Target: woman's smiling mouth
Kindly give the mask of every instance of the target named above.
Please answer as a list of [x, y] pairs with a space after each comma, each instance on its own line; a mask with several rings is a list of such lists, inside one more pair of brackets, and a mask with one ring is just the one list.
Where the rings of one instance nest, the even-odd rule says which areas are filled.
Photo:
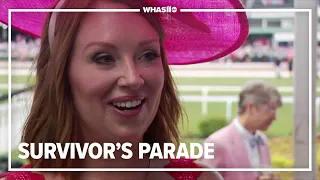
[[129, 116], [135, 116], [139, 114], [144, 104], [146, 99], [145, 98], [134, 96], [136, 97], [130, 96], [126, 96], [118, 98], [112, 100], [110, 104], [114, 107], [115, 110], [122, 115]]

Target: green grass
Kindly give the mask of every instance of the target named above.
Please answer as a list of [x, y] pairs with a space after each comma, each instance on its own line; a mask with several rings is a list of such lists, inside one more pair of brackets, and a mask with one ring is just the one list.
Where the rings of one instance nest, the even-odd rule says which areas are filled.
[[12, 160], [17, 160], [21, 161], [25, 164], [29, 162], [26, 160], [25, 160], [18, 158], [19, 154], [20, 154], [19, 150], [13, 150], [11, 154]]
[[[0, 89], [0, 96], [7, 94], [8, 94], [8, 89]], [[8, 102], [8, 100], [2, 100], [4, 101], [0, 101], [0, 104], [7, 104]], [[11, 93], [13, 93], [13, 91], [19, 90], [21, 89], [17, 89], [13, 88], [12, 89]]]
[[[21, 159], [18, 157], [20, 153], [18, 149], [14, 150], [12, 150], [11, 153], [11, 161], [13, 166], [14, 164], [15, 163], [20, 162], [24, 164], [28, 164], [28, 160], [25, 160]], [[0, 153], [0, 158], [4, 157], [8, 157], [8, 154], [6, 153], [2, 153], [1, 155]]]
[[[220, 77], [214, 78], [198, 78], [184, 77], [180, 77], [178, 78], [174, 78], [175, 81], [177, 85], [223, 85], [228, 86], [226, 85], [233, 86], [241, 86], [247, 81], [251, 79], [255, 79], [254, 77], [252, 78], [218, 78]], [[272, 84], [276, 86], [293, 86], [293, 80], [290, 78], [284, 78], [280, 79], [272, 78], [259, 78], [259, 79], [267, 81]], [[31, 80], [33, 83], [34, 81], [34, 77], [32, 76], [12, 76], [12, 82], [15, 83], [24, 83], [29, 81], [27, 80]], [[7, 83], [8, 81], [8, 76], [6, 75], [0, 75], [0, 83]], [[320, 79], [319, 80], [318, 78], [317, 83], [320, 88]]]
[[0, 101], [0, 104], [8, 104], [8, 100], [3, 100], [5, 101]]
[[[240, 86], [240, 87], [247, 81], [255, 78], [189, 78], [181, 77], [179, 78], [175, 78], [175, 81], [177, 85], [192, 85], [199, 86], [203, 85], [214, 86]], [[283, 86], [293, 87], [293, 80], [290, 78], [275, 79], [271, 78], [262, 78], [262, 80], [265, 80], [278, 87]], [[34, 84], [35, 82], [35, 77], [33, 76], [12, 76], [12, 83], [19, 83]], [[216, 91], [209, 91], [209, 95], [217, 96], [218, 95], [229, 96], [233, 96], [238, 94], [238, 92], [232, 91], [226, 91], [222, 92]], [[189, 95], [196, 95], [201, 94], [201, 91], [180, 91], [180, 94]], [[0, 83], [7, 83], [8, 81], [8, 76], [2, 76], [4, 75], [0, 76]], [[282, 97], [283, 96], [292, 96], [294, 92], [281, 92]], [[320, 79], [317, 80], [318, 87], [320, 87]], [[320, 92], [317, 92], [317, 96], [320, 96]]]
[[[3, 94], [8, 94], [8, 89], [0, 89], [0, 95]], [[12, 88], [11, 92], [18, 90], [20, 89]]]
[[[189, 103], [184, 102], [183, 105], [186, 115], [184, 118], [184, 123], [180, 125], [180, 129], [183, 136], [199, 136], [200, 134], [198, 127], [199, 120], [200, 120], [208, 116], [219, 116], [225, 117], [226, 111], [226, 103], [208, 103], [208, 114], [203, 116], [201, 109], [201, 103], [193, 102], [187, 102]], [[293, 129], [293, 108], [292, 104], [284, 104], [278, 111], [277, 118], [272, 124], [266, 133], [270, 136], [283, 136], [292, 135]], [[231, 121], [237, 114], [237, 104], [233, 102], [232, 109], [232, 119], [228, 119]]]
[[[282, 136], [291, 135], [293, 131], [293, 104], [284, 104], [284, 106], [279, 109], [277, 119], [271, 126], [267, 132], [268, 135], [273, 136]], [[206, 117], [207, 115], [202, 115], [201, 110], [201, 102], [189, 102], [187, 103], [183, 103], [188, 118], [184, 117], [187, 121], [184, 126], [180, 125], [181, 131], [183, 135], [199, 135], [198, 124], [199, 120]], [[215, 86], [213, 85], [230, 86], [242, 86], [250, 78], [175, 78], [177, 85], [208, 85]], [[208, 103], [208, 115], [216, 116], [225, 116], [226, 112], [226, 103]], [[274, 85], [278, 87], [280, 86], [284, 86], [293, 87], [293, 80], [290, 78], [276, 79], [268, 78], [262, 80], [265, 80]], [[208, 95], [215, 96], [237, 96], [239, 92], [225, 92], [209, 91]], [[201, 95], [201, 91], [179, 91], [180, 95]], [[232, 107], [232, 118], [236, 116], [237, 112], [237, 106], [235, 102]], [[281, 92], [281, 96], [293, 96], [293, 92]], [[318, 87], [320, 87], [320, 79], [317, 80]], [[317, 96], [320, 96], [320, 92], [317, 92]]]
[[[255, 79], [254, 77], [252, 78], [189, 78], [181, 77], [179, 78], [175, 78], [175, 81], [177, 85], [222, 85], [237, 86], [241, 86], [247, 81], [251, 79]], [[293, 86], [293, 82], [295, 82], [290, 78], [284, 78], [280, 79], [272, 78], [259, 78], [260, 80], [264, 80], [276, 86]], [[320, 81], [320, 79], [317, 79], [317, 83], [319, 87]]]
[[[24, 83], [28, 84], [33, 83], [35, 82], [35, 78], [32, 76], [12, 76], [11, 78], [11, 82], [14, 83]], [[0, 83], [8, 83], [8, 76], [1, 75], [0, 78]]]
[[8, 93], [8, 89], [0, 89], [0, 94], [7, 94]]
[[[226, 92], [214, 91], [209, 91], [208, 94], [208, 96], [237, 96], [239, 92], [230, 91]], [[179, 94], [182, 95], [202, 95], [202, 92], [200, 91], [179, 91]], [[293, 92], [280, 92], [281, 96], [293, 96]], [[317, 92], [317, 96], [319, 97], [320, 96], [320, 92]]]

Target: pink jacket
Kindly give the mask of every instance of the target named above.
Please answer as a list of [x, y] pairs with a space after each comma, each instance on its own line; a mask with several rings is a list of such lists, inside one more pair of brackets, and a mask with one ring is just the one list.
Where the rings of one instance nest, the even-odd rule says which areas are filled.
[[[205, 143], [214, 143], [214, 159], [202, 159], [202, 163], [203, 163], [212, 168], [252, 168], [249, 159], [244, 140], [233, 122], [227, 126], [209, 136], [205, 141]], [[224, 180], [257, 180], [258, 176], [258, 172], [232, 172], [220, 171], [221, 175], [223, 176]], [[259, 147], [260, 155], [260, 161], [265, 165], [269, 165], [271, 168], [269, 149], [267, 139], [265, 135], [261, 132], [259, 132], [264, 140], [265, 144]]]

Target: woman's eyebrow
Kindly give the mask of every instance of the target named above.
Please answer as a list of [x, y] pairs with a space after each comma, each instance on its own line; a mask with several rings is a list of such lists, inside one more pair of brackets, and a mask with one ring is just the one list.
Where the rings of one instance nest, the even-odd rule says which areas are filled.
[[151, 39], [149, 40], [145, 40], [140, 42], [139, 45], [139, 46], [143, 46], [155, 43], [159, 43], [159, 39]]
[[84, 49], [85, 52], [88, 48], [89, 48], [93, 46], [97, 46], [106, 47], [113, 49], [117, 49], [117, 47], [113, 44], [101, 41], [94, 41], [96, 42], [92, 42], [86, 45]]
[[[85, 51], [92, 46], [96, 46], [107, 47], [113, 49], [117, 49], [117, 46], [113, 44], [107, 42], [99, 41], [94, 41], [96, 42], [92, 42], [86, 45], [84, 49], [84, 51]], [[146, 40], [142, 41], [137, 45], [141, 46], [145, 46], [150, 44], [159, 43], [159, 39], [149, 39], [151, 40]]]

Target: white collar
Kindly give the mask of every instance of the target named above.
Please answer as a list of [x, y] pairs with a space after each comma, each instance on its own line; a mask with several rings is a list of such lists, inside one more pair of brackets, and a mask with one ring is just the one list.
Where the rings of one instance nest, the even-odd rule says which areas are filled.
[[238, 118], [235, 118], [234, 121], [234, 123], [236, 127], [240, 133], [242, 135], [247, 139], [249, 140], [255, 137], [255, 136], [259, 136], [257, 134], [257, 132], [254, 134], [253, 134], [246, 129], [240, 122]]

